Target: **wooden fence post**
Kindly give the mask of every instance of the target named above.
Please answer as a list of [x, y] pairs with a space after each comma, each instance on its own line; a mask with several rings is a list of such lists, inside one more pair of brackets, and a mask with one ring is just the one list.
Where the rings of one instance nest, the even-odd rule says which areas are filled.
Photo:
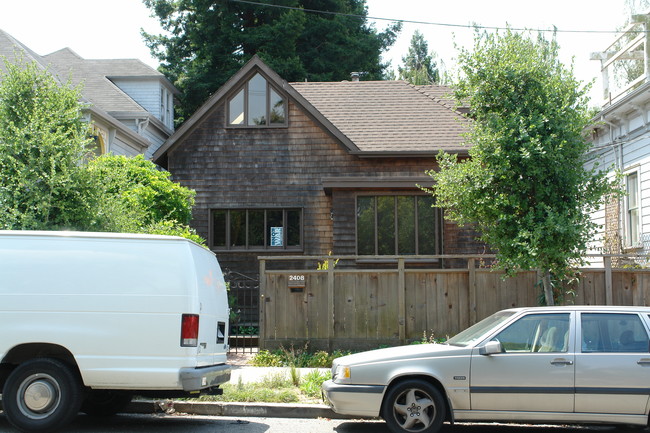
[[477, 317], [476, 292], [476, 275], [475, 258], [468, 258], [469, 282], [468, 280], [469, 288], [469, 317], [470, 321], [469, 326], [473, 325], [477, 321]]
[[405, 290], [405, 262], [404, 258], [398, 258], [398, 313], [399, 315], [398, 319], [399, 337], [401, 343], [405, 345], [406, 339], [406, 313]]
[[335, 335], [335, 322], [334, 299], [334, 268], [333, 263], [328, 262], [327, 277], [327, 286], [328, 306], [327, 310], [328, 318], [328, 349], [331, 353], [333, 349], [333, 339]]
[[605, 293], [606, 305], [613, 305], [613, 296], [612, 273], [612, 262], [611, 257], [607, 256], [603, 257], [603, 261], [605, 269]]
[[259, 290], [260, 294], [259, 305], [259, 331], [258, 329], [259, 340], [258, 344], [260, 350], [265, 348], [266, 336], [265, 321], [266, 285], [266, 277], [265, 272], [266, 264], [264, 259], [259, 260]]

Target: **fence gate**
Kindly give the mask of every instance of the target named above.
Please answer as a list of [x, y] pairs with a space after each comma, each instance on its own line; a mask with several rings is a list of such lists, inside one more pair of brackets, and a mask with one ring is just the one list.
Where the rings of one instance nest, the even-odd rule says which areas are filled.
[[230, 327], [229, 338], [230, 352], [241, 353], [257, 351], [259, 344], [259, 280], [250, 276], [228, 270], [226, 270], [224, 277], [229, 286]]

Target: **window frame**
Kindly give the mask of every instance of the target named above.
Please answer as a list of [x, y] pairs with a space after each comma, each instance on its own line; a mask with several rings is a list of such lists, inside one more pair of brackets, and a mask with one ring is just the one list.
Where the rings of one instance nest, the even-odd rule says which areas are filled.
[[[260, 71], [255, 71], [246, 76], [242, 84], [238, 86], [229, 93], [226, 99], [226, 109], [225, 122], [226, 128], [240, 129], [243, 128], [287, 128], [289, 114], [288, 99], [285, 94], [272, 85], [267, 76]], [[249, 83], [256, 75], [260, 75], [266, 82], [266, 124], [262, 125], [252, 125], [248, 124], [249, 118]], [[270, 118], [271, 109], [270, 105], [271, 97], [271, 90], [282, 99], [284, 107], [284, 121], [281, 123], [271, 123]], [[234, 124], [230, 122], [231, 114], [231, 102], [243, 89], [243, 112], [244, 118], [242, 124]]]
[[[211, 250], [216, 251], [249, 252], [256, 252], [289, 251], [300, 252], [304, 251], [304, 209], [299, 207], [267, 207], [263, 208], [216, 208], [210, 209], [209, 216], [209, 246]], [[264, 231], [263, 245], [249, 245], [249, 212], [259, 212], [264, 211]], [[269, 239], [269, 219], [268, 212], [273, 212], [282, 211], [283, 242], [283, 246], [271, 246]], [[231, 219], [232, 212], [241, 212], [245, 212], [245, 245], [241, 246], [232, 246]], [[289, 234], [288, 225], [289, 217], [287, 213], [291, 211], [298, 211], [300, 220], [299, 223], [299, 245], [288, 245], [288, 238]], [[225, 238], [225, 246], [219, 246], [215, 245], [215, 235], [214, 220], [216, 212], [226, 212], [226, 218], [225, 225], [226, 229]]]
[[[585, 354], [650, 354], [650, 335], [644, 318], [638, 312], [617, 312], [585, 311], [580, 314], [579, 320], [580, 332], [578, 341], [580, 353]], [[629, 326], [627, 330], [631, 327], [638, 331], [643, 332], [646, 338], [645, 341], [635, 341], [638, 343], [645, 343], [645, 346], [638, 346], [641, 350], [621, 350], [617, 345], [620, 341], [620, 337], [621, 333], [612, 335], [609, 326], [609, 322], [617, 322], [622, 325], [621, 322], [632, 319], [636, 322]], [[597, 325], [598, 329], [598, 337], [609, 336], [609, 340], [602, 339], [595, 342], [590, 341], [588, 343], [585, 336], [587, 333], [585, 323], [589, 319], [594, 319], [593, 323]], [[597, 334], [591, 331], [592, 336]]]
[[[563, 311], [551, 312], [530, 313], [519, 317], [511, 323], [501, 329], [491, 337], [489, 341], [500, 341], [503, 353], [527, 355], [559, 353], [568, 353], [571, 346], [571, 328], [572, 316], [571, 312]], [[534, 320], [533, 326], [534, 334], [527, 335], [532, 338], [525, 342], [530, 344], [523, 349], [515, 350], [506, 348], [506, 345], [513, 342], [503, 342], [503, 335], [513, 331], [514, 327], [519, 326], [529, 320]], [[562, 343], [562, 345], [551, 344], [543, 339], [549, 335], [545, 333], [550, 330], [554, 327], [559, 332], [552, 343]], [[563, 323], [567, 326], [559, 330], [557, 325]], [[556, 349], [557, 347], [561, 350], [544, 350], [547, 349]]]
[[[640, 173], [638, 167], [624, 171], [625, 191], [623, 213], [624, 246], [627, 248], [641, 248], [642, 221], [641, 210], [641, 188]], [[630, 180], [633, 176], [636, 181], [635, 206], [631, 206], [630, 193], [629, 195], [630, 184]], [[633, 230], [636, 229], [636, 239], [633, 238]], [[634, 211], [637, 213], [633, 218], [632, 214]]]
[[[360, 193], [355, 195], [355, 249], [356, 255], [359, 255], [359, 219], [357, 215], [360, 198], [365, 198], [369, 197], [374, 198], [374, 253], [369, 255], [381, 257], [381, 256], [402, 255], [407, 256], [436, 255], [440, 254], [441, 248], [442, 226], [441, 214], [440, 209], [434, 207], [434, 231], [435, 235], [434, 244], [434, 253], [428, 254], [420, 254], [419, 205], [418, 207], [417, 197], [429, 198], [431, 196], [424, 194], [398, 192], [386, 193], [368, 192], [370, 193]], [[394, 236], [393, 245], [395, 253], [391, 254], [379, 254], [378, 218], [377, 207], [377, 197], [393, 197], [395, 201], [394, 212]], [[399, 197], [415, 197], [414, 206], [415, 248], [415, 253], [399, 253], [399, 211], [397, 203]]]

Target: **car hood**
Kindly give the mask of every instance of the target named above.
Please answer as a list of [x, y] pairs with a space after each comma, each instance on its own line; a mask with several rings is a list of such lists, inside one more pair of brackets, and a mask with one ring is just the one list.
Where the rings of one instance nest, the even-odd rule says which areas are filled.
[[348, 365], [348, 366], [407, 359], [454, 356], [465, 354], [471, 351], [471, 348], [466, 347], [452, 346], [444, 344], [419, 344], [417, 345], [411, 345], [394, 347], [363, 352], [337, 358], [334, 363], [336, 365]]

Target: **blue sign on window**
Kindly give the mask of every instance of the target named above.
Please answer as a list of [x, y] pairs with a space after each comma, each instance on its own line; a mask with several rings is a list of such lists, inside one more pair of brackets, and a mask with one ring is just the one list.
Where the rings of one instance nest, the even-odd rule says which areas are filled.
[[283, 246], [283, 227], [271, 227], [271, 239], [270, 246], [279, 247]]

